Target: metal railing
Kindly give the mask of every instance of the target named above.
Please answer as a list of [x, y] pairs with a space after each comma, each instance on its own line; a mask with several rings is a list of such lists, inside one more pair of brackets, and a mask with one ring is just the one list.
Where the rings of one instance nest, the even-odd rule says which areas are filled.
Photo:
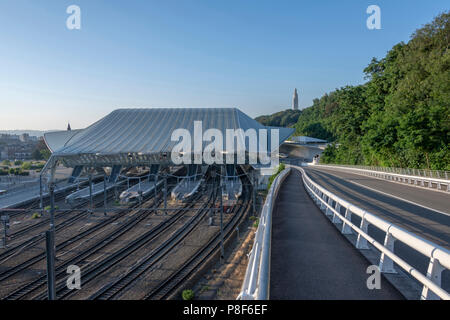
[[450, 177], [450, 171], [438, 170], [418, 169], [406, 168], [384, 167], [373, 166], [353, 165], [345, 165], [331, 164], [331, 166], [362, 169], [381, 172], [388, 173], [394, 173], [402, 175], [424, 177], [442, 179], [448, 180]]
[[272, 218], [273, 204], [277, 197], [281, 184], [290, 172], [291, 168], [287, 168], [278, 175], [273, 182], [269, 191], [263, 207], [253, 246], [249, 256], [249, 260], [241, 291], [237, 299], [240, 300], [269, 300], [271, 245]]
[[[351, 234], [356, 231], [357, 237], [356, 248], [361, 249], [369, 249], [369, 243], [374, 247], [381, 252], [379, 267], [380, 271], [386, 273], [396, 273], [394, 266], [395, 263], [423, 285], [421, 299], [427, 300], [432, 299], [440, 299], [450, 300], [450, 294], [441, 287], [441, 275], [443, 271], [450, 268], [450, 251], [401, 228], [362, 209], [340, 198], [319, 185], [313, 181], [311, 179], [302, 168], [298, 169], [302, 171], [303, 182], [309, 194], [327, 216], [332, 216], [332, 222], [339, 228], [339, 224], [342, 222], [341, 233], [346, 234]], [[416, 251], [429, 258], [429, 264], [426, 276], [409, 264], [394, 253], [394, 241], [399, 241]], [[386, 233], [383, 245], [368, 235], [368, 230], [369, 224]], [[351, 218], [353, 213], [361, 218], [361, 222], [359, 226], [352, 223]], [[345, 209], [345, 215], [341, 214], [341, 209]]]
[[[313, 165], [315, 166], [341, 169], [354, 171], [363, 174], [385, 179], [392, 181], [420, 187], [443, 191], [450, 192], [450, 180], [443, 178], [438, 178], [430, 177], [425, 175], [421, 176], [417, 175], [409, 175], [406, 170], [411, 170], [409, 169], [397, 169], [397, 172], [401, 170], [407, 173], [397, 173], [396, 170], [388, 171], [391, 169], [396, 169], [394, 168], [382, 168], [387, 170], [385, 171], [374, 170], [379, 167], [348, 166], [344, 165]], [[410, 173], [417, 173], [417, 168], [414, 172], [410, 171]], [[447, 178], [449, 176], [445, 170], [445, 175]], [[444, 173], [442, 170], [441, 174]]]

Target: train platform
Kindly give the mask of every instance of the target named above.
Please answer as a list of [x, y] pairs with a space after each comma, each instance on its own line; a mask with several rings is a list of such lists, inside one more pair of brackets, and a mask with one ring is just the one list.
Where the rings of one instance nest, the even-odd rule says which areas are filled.
[[370, 275], [366, 273], [367, 267], [371, 264], [338, 230], [320, 210], [306, 192], [301, 179], [301, 173], [293, 168], [291, 173], [286, 179], [282, 185], [274, 208], [272, 224], [271, 272], [270, 281], [270, 299], [277, 300], [289, 299], [316, 300], [391, 300], [405, 299], [381, 274], [381, 289], [370, 290], [367, 286], [367, 280]]
[[[39, 199], [40, 197], [40, 193], [39, 182], [35, 185], [26, 187], [4, 195], [0, 196], [0, 209], [5, 209], [14, 208]], [[61, 182], [55, 186], [55, 194], [65, 191], [69, 189], [77, 187], [77, 183], [71, 184], [66, 183], [68, 182]], [[48, 196], [48, 192], [44, 192], [43, 195], [44, 197]]]

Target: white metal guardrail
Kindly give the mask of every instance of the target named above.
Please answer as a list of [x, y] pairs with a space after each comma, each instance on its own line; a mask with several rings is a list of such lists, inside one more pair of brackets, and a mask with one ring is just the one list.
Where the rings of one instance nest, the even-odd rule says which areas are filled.
[[272, 218], [273, 204], [277, 197], [281, 184], [290, 172], [291, 168], [287, 168], [280, 173], [275, 179], [272, 184], [263, 207], [258, 227], [255, 236], [253, 247], [249, 255], [249, 260], [241, 291], [237, 299], [240, 300], [269, 300], [271, 245]]
[[358, 172], [364, 174], [397, 182], [405, 183], [405, 184], [429, 188], [433, 190], [439, 190], [443, 191], [450, 192], [450, 180], [431, 177], [426, 176], [411, 175], [402, 173], [396, 173], [402, 169], [389, 171], [388, 169], [395, 169], [393, 168], [386, 168], [386, 171], [379, 171], [371, 169], [366, 169], [372, 167], [362, 168], [352, 166], [334, 165], [313, 165], [319, 167], [341, 169]]
[[[353, 205], [330, 192], [313, 181], [311, 179], [302, 168], [298, 169], [302, 171], [303, 182], [308, 192], [326, 215], [334, 217], [331, 219], [335, 225], [342, 221], [341, 233], [346, 234], [351, 234], [353, 230], [357, 235], [356, 247], [359, 249], [369, 249], [368, 245], [369, 243], [381, 252], [379, 264], [379, 268], [381, 272], [390, 273], [395, 273], [394, 262], [423, 285], [421, 299], [427, 300], [440, 298], [446, 300], [450, 300], [450, 294], [441, 287], [441, 276], [443, 271], [450, 268], [450, 251], [403, 229], [360, 208]], [[399, 241], [430, 259], [426, 276], [399, 257], [394, 252], [394, 241]], [[383, 245], [368, 235], [368, 228], [369, 224], [386, 233], [385, 239]], [[361, 218], [361, 224], [357, 226], [351, 222], [351, 214], [355, 214]], [[341, 214], [341, 208], [345, 208], [345, 215]]]
[[331, 164], [334, 166], [350, 168], [355, 168], [368, 170], [375, 171], [390, 173], [394, 173], [411, 176], [419, 176], [432, 178], [443, 179], [450, 179], [450, 171], [438, 170], [419, 169], [407, 168], [385, 167], [372, 166], [354, 165], [345, 165]]

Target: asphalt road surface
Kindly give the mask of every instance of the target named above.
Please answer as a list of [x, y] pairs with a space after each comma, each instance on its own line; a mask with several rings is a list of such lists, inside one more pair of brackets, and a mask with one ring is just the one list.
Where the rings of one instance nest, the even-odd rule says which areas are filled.
[[272, 232], [270, 300], [290, 299], [325, 300], [345, 299], [356, 300], [362, 299], [369, 300], [384, 300], [403, 299], [402, 295], [382, 276], [380, 290], [369, 290], [366, 283], [369, 276], [366, 272], [368, 266], [371, 265], [333, 225], [318, 208], [307, 193], [303, 185], [300, 172], [294, 169], [282, 185], [273, 211]]
[[[361, 175], [337, 169], [333, 169], [313, 167], [304, 168], [312, 180], [345, 200], [405, 229], [450, 250], [450, 194], [414, 187]], [[394, 252], [417, 269], [426, 274], [429, 259], [412, 249], [396, 241], [394, 248]], [[371, 226], [368, 233], [380, 243], [384, 241], [385, 233]], [[445, 270], [442, 275], [442, 286], [445, 290], [450, 291], [450, 270]], [[359, 224], [361, 219], [353, 214], [352, 222]]]

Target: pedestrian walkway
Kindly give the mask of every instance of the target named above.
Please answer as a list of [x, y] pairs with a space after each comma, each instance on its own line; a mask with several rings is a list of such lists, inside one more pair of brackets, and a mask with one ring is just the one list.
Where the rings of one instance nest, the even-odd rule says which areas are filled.
[[370, 264], [337, 229], [319, 209], [308, 195], [303, 185], [300, 172], [293, 168], [290, 175], [285, 180], [280, 189], [273, 213], [272, 232], [270, 299], [305, 299], [318, 300], [351, 299], [384, 300], [403, 299], [402, 295], [381, 275], [381, 290], [371, 290], [367, 288], [367, 280], [370, 275], [365, 272]]

